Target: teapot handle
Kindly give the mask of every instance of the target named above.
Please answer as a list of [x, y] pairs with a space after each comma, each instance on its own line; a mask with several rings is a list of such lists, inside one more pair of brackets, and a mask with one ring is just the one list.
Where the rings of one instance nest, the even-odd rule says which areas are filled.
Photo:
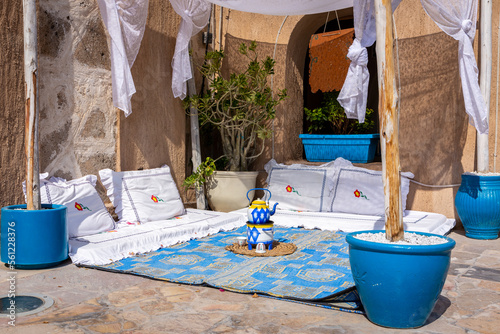
[[269, 197], [267, 201], [269, 201], [271, 197], [271, 193], [269, 189], [263, 188], [253, 188], [248, 191], [246, 195], [248, 200], [249, 200], [249, 204], [251, 204], [251, 201], [249, 197], [249, 193], [252, 191], [257, 190], [261, 190], [268, 191], [269, 193]]

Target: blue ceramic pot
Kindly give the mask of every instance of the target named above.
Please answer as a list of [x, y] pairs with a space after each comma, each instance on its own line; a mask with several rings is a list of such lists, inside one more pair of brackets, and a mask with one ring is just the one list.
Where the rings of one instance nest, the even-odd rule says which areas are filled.
[[53, 204], [42, 204], [42, 210], [26, 210], [26, 205], [14, 205], [5, 207], [1, 209], [1, 258], [2, 262], [13, 265], [14, 267], [22, 269], [37, 269], [50, 267], [58, 264], [68, 258], [68, 235], [66, 221], [66, 206]]
[[307, 161], [318, 162], [328, 162], [334, 160], [339, 157], [346, 159], [354, 163], [367, 163], [373, 161], [379, 144], [380, 134], [359, 134], [337, 135], [300, 134], [299, 136], [303, 144]]
[[[386, 231], [361, 231], [348, 234], [345, 238], [349, 245], [349, 255], [351, 270], [360, 299], [369, 320], [377, 325], [394, 328], [415, 328], [423, 326], [431, 313], [444, 285], [450, 262], [451, 251], [455, 245], [455, 241], [445, 236], [446, 243], [435, 245], [409, 245], [387, 244], [366, 241], [355, 238], [355, 235], [362, 233], [377, 233]], [[433, 234], [418, 232], [411, 232], [423, 235], [436, 236], [441, 236]]]
[[461, 185], [455, 197], [455, 206], [460, 219], [464, 227], [467, 237], [478, 239], [497, 239], [500, 229], [500, 176], [486, 175], [478, 175], [462, 174], [462, 180]]

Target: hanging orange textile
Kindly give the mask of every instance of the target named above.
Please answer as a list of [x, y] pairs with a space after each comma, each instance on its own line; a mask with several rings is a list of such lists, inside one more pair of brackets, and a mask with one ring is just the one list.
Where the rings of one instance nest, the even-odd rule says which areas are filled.
[[350, 61], [347, 57], [348, 50], [354, 38], [354, 29], [350, 28], [339, 31], [335, 31], [317, 34], [312, 35], [309, 45], [309, 54], [310, 58], [309, 73], [309, 83], [311, 87], [311, 91], [314, 93], [318, 91], [327, 92], [335, 90], [340, 91], [342, 87], [348, 71]]

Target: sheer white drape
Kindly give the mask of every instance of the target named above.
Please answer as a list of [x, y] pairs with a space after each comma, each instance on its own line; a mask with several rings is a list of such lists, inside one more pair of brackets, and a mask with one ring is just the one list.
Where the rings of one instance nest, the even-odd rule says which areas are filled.
[[114, 106], [124, 111], [126, 117], [132, 112], [131, 103], [131, 97], [136, 91], [131, 72], [131, 68], [137, 56], [143, 36], [145, 28], [148, 10], [148, 0], [97, 0], [103, 21], [108, 31], [111, 41], [110, 53], [111, 61], [113, 102]]
[[326, 12], [351, 7], [354, 0], [170, 0], [174, 10], [183, 18], [178, 32], [174, 57], [172, 61], [172, 68], [173, 72], [172, 81], [172, 89], [174, 97], [185, 98], [187, 89], [187, 82], [192, 76], [189, 58], [188, 47], [190, 38], [196, 34], [207, 25], [209, 19], [211, 6], [210, 3], [241, 11], [272, 15], [300, 15]]
[[488, 133], [487, 110], [478, 82], [478, 70], [472, 44], [475, 36], [477, 17], [478, 0], [421, 0], [422, 6], [431, 19], [447, 34], [459, 41], [459, 68], [466, 111], [469, 116], [470, 123], [475, 126], [479, 133]]
[[178, 97], [183, 100], [186, 96], [187, 88], [186, 82], [192, 78], [192, 73], [190, 63], [188, 46], [192, 36], [196, 34], [208, 24], [211, 9], [211, 5], [204, 0], [169, 0], [177, 14], [181, 16], [182, 20], [178, 32], [174, 54], [172, 62], [172, 89], [174, 97]]
[[[357, 119], [360, 123], [364, 122], [365, 118], [369, 78], [369, 72], [367, 67], [368, 61], [367, 47], [371, 46], [376, 40], [376, 31], [373, 0], [360, 0], [353, 3], [355, 39], [349, 49], [347, 56], [351, 61], [345, 81], [338, 98], [339, 103], [343, 106], [347, 117], [353, 119]], [[392, 0], [392, 11], [396, 9], [401, 0]]]

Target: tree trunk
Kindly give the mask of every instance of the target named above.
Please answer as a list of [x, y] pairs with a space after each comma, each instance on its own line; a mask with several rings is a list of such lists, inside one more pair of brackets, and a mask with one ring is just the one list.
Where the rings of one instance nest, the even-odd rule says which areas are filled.
[[385, 226], [387, 240], [396, 241], [403, 239], [404, 235], [402, 217], [401, 182], [400, 178], [399, 131], [397, 104], [398, 99], [395, 80], [393, 45], [393, 30], [392, 9], [391, 0], [375, 0], [376, 31], [377, 41], [376, 45], [378, 74], [379, 100], [380, 140], [381, 144], [383, 177], [385, 200]]
[[25, 92], [25, 144], [26, 166], [26, 174], [27, 210], [41, 210], [39, 186], [39, 149], [38, 151], [39, 131], [38, 127], [39, 115], [38, 80], [37, 45], [37, 29], [36, 6], [36, 0], [23, 0], [24, 51]]

